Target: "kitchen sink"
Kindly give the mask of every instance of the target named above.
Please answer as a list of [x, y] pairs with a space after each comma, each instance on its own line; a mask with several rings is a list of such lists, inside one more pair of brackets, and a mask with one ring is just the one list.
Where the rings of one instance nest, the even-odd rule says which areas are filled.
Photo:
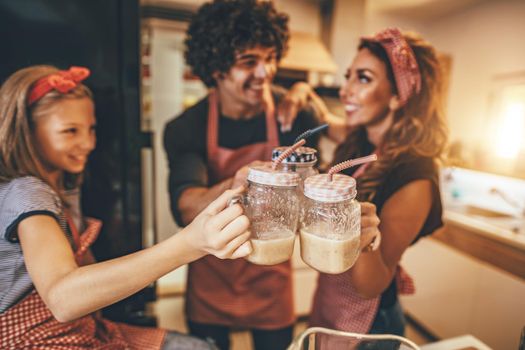
[[[460, 214], [461, 216], [455, 218], [459, 221], [467, 221], [475, 224], [476, 222], [481, 223], [488, 228], [493, 227], [499, 229], [495, 231], [507, 231], [509, 235], [523, 235], [525, 238], [525, 218], [517, 217], [511, 214], [469, 204], [462, 204], [446, 205], [445, 203], [445, 209], [450, 213]], [[461, 219], [462, 216], [465, 219]]]
[[492, 210], [490, 209], [480, 207], [471, 205], [465, 205], [461, 210], [464, 214], [489, 218], [514, 218], [514, 216], [510, 214]]

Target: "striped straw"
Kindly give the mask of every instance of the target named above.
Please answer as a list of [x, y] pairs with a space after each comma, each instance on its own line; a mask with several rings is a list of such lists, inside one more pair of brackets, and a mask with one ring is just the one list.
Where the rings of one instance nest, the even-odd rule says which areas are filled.
[[375, 161], [377, 160], [377, 156], [376, 154], [372, 154], [372, 155], [367, 156], [349, 160], [340, 163], [335, 165], [329, 169], [328, 173], [329, 177], [329, 181], [332, 181], [333, 174], [337, 173], [345, 169], [358, 165], [370, 162]]
[[306, 139], [302, 139], [297, 142], [284, 151], [274, 160], [272, 165], [272, 169], [275, 170], [280, 163], [289, 156], [298, 148], [302, 146], [306, 143]]

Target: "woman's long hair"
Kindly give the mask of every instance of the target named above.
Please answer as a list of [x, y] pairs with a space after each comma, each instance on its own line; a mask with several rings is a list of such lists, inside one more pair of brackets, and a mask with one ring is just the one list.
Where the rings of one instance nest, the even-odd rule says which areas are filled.
[[85, 85], [81, 84], [66, 94], [60, 93], [54, 90], [48, 93], [28, 108], [27, 101], [33, 84], [40, 79], [59, 71], [56, 67], [43, 65], [21, 69], [10, 76], [5, 82], [0, 89], [0, 182], [6, 182], [22, 176], [35, 176], [46, 182], [56, 191], [59, 196], [64, 188], [79, 185], [80, 175], [65, 173], [63, 179], [63, 183], [59, 185], [60, 189], [54, 184], [49, 183], [44, 175], [44, 171], [36, 149], [34, 134], [35, 122], [44, 116], [57, 101], [67, 98], [80, 98], [85, 97], [92, 98], [92, 93]]
[[[441, 159], [447, 141], [448, 131], [444, 117], [442, 75], [442, 71], [435, 48], [416, 34], [404, 33], [404, 37], [414, 52], [421, 75], [421, 91], [410, 97], [406, 104], [395, 112], [393, 124], [386, 133], [381, 147], [379, 160], [371, 164], [363, 176], [358, 179], [359, 199], [369, 201], [373, 199], [379, 186], [385, 179], [391, 169], [397, 164], [419, 156], [433, 158], [436, 162]], [[367, 142], [364, 126], [350, 132], [345, 141], [337, 148], [334, 159], [335, 163], [363, 155], [362, 145]], [[364, 39], [359, 46], [359, 50], [366, 48], [386, 65], [387, 73], [393, 93], [397, 93], [393, 72], [387, 55], [383, 47], [377, 43]]]

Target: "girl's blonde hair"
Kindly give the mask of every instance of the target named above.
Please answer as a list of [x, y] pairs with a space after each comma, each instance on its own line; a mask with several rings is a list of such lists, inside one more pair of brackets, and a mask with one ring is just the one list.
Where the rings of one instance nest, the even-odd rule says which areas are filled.
[[[448, 130], [444, 116], [444, 108], [442, 78], [442, 73], [437, 54], [433, 46], [414, 33], [403, 33], [404, 37], [414, 52], [421, 75], [421, 91], [409, 98], [406, 104], [395, 112], [393, 124], [385, 135], [380, 151], [379, 160], [371, 164], [363, 176], [358, 179], [359, 196], [361, 200], [372, 200], [378, 188], [385, 179], [391, 169], [400, 162], [407, 161], [414, 157], [420, 156], [433, 158], [437, 162], [441, 159], [447, 142]], [[335, 156], [335, 163], [363, 155], [358, 153], [366, 139], [366, 132], [362, 126], [351, 132], [345, 141], [337, 148]], [[358, 49], [368, 49], [378, 58], [384, 62], [387, 68], [387, 73], [393, 92], [397, 93], [392, 68], [385, 50], [377, 43], [368, 41], [364, 39]]]
[[0, 182], [6, 182], [19, 177], [28, 176], [35, 176], [47, 182], [60, 195], [63, 188], [78, 186], [80, 179], [80, 175], [65, 173], [60, 189], [46, 180], [40, 159], [39, 160], [33, 135], [36, 121], [44, 116], [55, 103], [63, 99], [80, 98], [87, 97], [92, 99], [92, 93], [85, 85], [80, 84], [70, 91], [64, 94], [53, 90], [29, 106], [27, 102], [33, 86], [39, 79], [58, 72], [58, 68], [46, 65], [40, 65], [21, 69], [10, 76], [5, 82], [0, 89]]

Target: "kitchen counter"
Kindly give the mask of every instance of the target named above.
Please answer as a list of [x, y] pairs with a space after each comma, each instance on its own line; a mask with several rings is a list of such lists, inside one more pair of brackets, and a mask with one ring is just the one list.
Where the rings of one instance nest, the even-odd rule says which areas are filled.
[[472, 335], [464, 335], [424, 345], [419, 348], [422, 350], [490, 350], [492, 349]]
[[433, 235], [432, 238], [440, 241], [471, 256], [491, 264], [525, 280], [525, 218], [517, 218], [484, 211], [465, 206], [445, 206], [444, 217], [445, 226]]
[[445, 221], [460, 227], [466, 228], [473, 232], [515, 247], [525, 252], [525, 217], [516, 217], [507, 214], [496, 212], [486, 209], [469, 205], [448, 205], [445, 203], [444, 217]]

